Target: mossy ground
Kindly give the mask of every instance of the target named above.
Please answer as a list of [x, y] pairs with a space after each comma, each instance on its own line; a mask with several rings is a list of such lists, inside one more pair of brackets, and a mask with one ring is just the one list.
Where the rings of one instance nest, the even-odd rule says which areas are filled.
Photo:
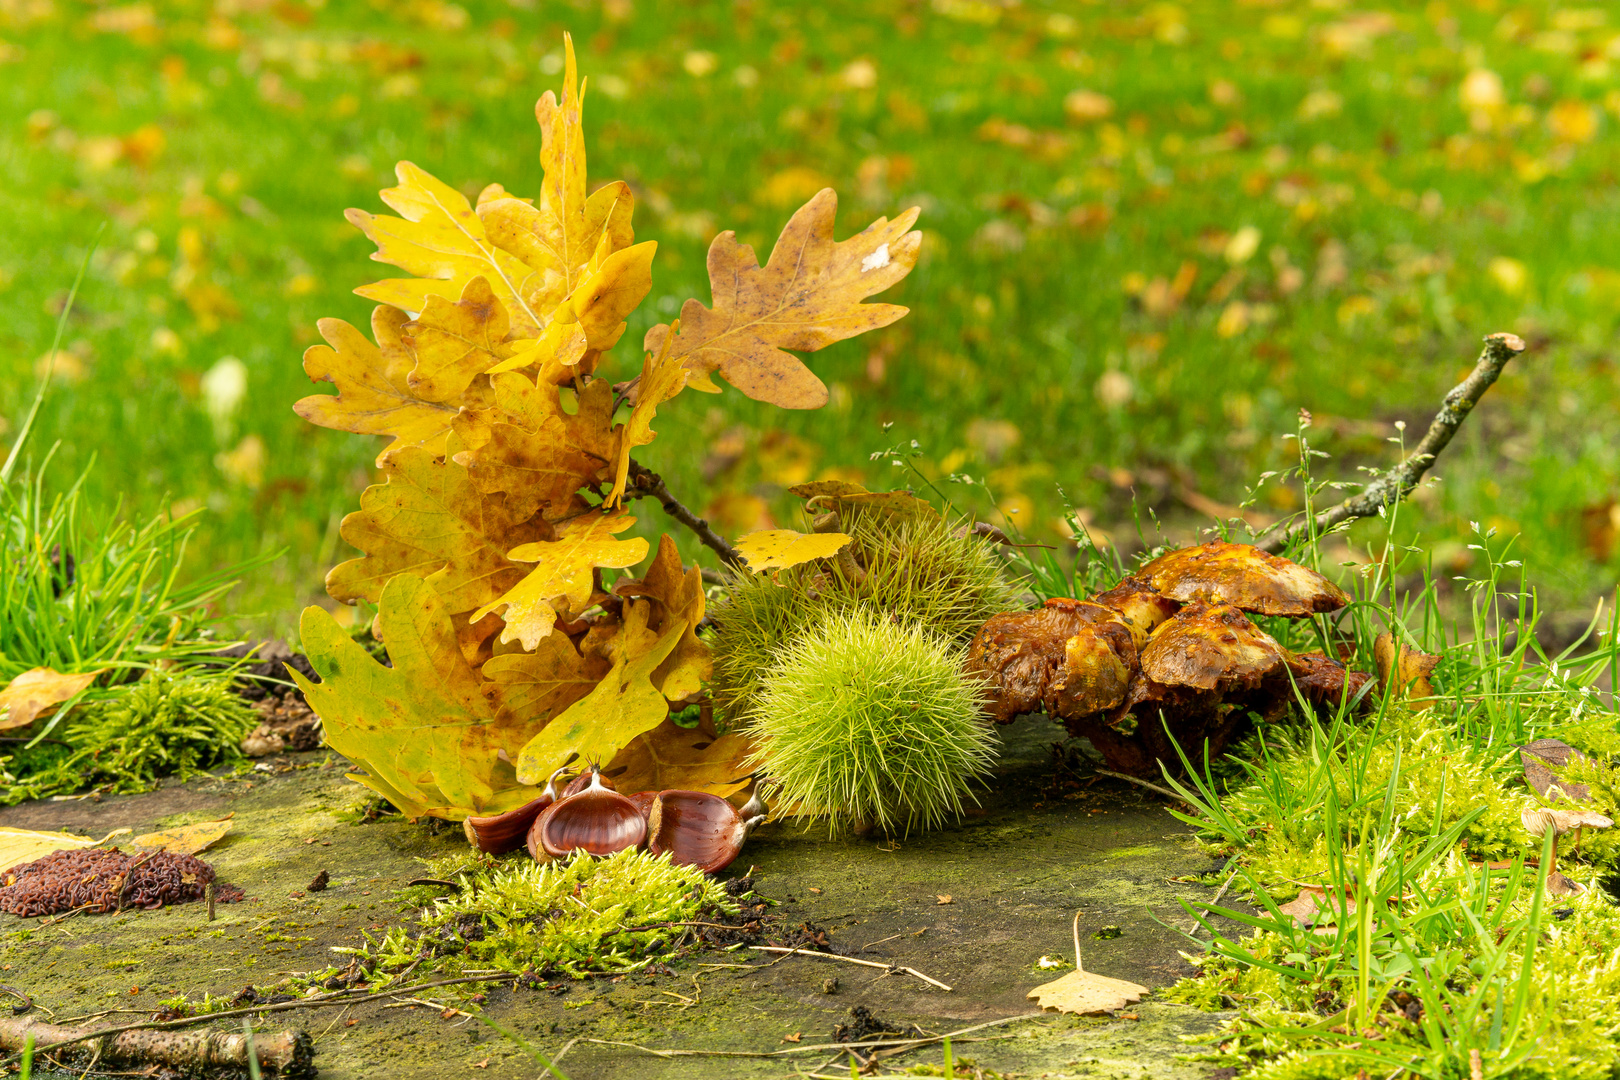
[[[1041, 954], [1069, 955], [1072, 912], [1082, 910], [1082, 930], [1118, 925], [1120, 937], [1085, 941], [1087, 968], [1162, 988], [1190, 970], [1179, 956], [1180, 897], [1208, 898], [1209, 886], [1169, 881], [1208, 870], [1209, 860], [1154, 798], [1124, 787], [1042, 794], [1053, 767], [1048, 747], [1061, 729], [1033, 718], [1013, 727], [985, 806], [956, 828], [890, 843], [828, 838], [823, 831], [776, 823], [756, 834], [732, 874], [755, 866], [759, 890], [781, 901], [784, 919], [817, 923], [845, 950], [888, 939], [861, 956], [907, 964], [955, 987], [949, 994], [913, 979], [828, 961], [793, 958], [756, 972], [697, 964], [745, 962], [741, 954], [702, 956], [676, 966], [676, 975], [570, 982], [560, 994], [495, 989], [485, 1003], [490, 1016], [550, 1054], [578, 1036], [664, 1048], [770, 1051], [824, 1040], [854, 1005], [938, 1032], [1033, 1011], [1024, 994], [1046, 978], [1032, 967]], [[0, 823], [91, 831], [235, 814], [235, 828], [207, 857], [251, 898], [207, 924], [202, 905], [113, 916], [74, 918], [41, 930], [36, 921], [0, 917], [0, 980], [23, 987], [61, 1018], [111, 1008], [147, 1011], [174, 994], [222, 996], [335, 962], [330, 947], [357, 944], [362, 932], [401, 920], [392, 892], [422, 870], [416, 859], [444, 854], [465, 843], [454, 829], [437, 834], [395, 818], [359, 825], [363, 796], [322, 753], [290, 757], [296, 771], [236, 780], [197, 780], [143, 796], [88, 802], [35, 803], [0, 811]], [[271, 1019], [315, 1034], [322, 1077], [533, 1077], [538, 1070], [513, 1043], [480, 1024], [426, 1008], [382, 1008], [382, 1000], [360, 1006], [284, 1013]], [[1203, 1077], [1209, 1068], [1177, 1063], [1178, 1036], [1212, 1030], [1221, 1017], [1149, 1000], [1133, 1011], [1139, 1019], [1047, 1017], [987, 1031], [1007, 1038], [958, 1045], [957, 1053], [996, 1071], [1032, 1076]], [[661, 1058], [580, 1041], [560, 1065], [570, 1078], [779, 1077], [826, 1062], [832, 1053], [778, 1058]], [[332, 876], [326, 892], [305, 894], [307, 883], [323, 868]], [[700, 1003], [684, 1008], [667, 991], [694, 997], [694, 978], [702, 988]], [[936, 1046], [897, 1063], [938, 1062]], [[840, 980], [837, 994], [822, 993], [828, 977]]]

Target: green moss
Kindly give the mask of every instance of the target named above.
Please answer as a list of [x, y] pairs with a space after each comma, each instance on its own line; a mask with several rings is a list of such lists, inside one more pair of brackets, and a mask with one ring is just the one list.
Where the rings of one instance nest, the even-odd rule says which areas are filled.
[[781, 648], [828, 616], [867, 607], [925, 628], [950, 641], [965, 644], [990, 616], [1018, 606], [1018, 594], [1004, 574], [1001, 557], [989, 542], [940, 519], [846, 509], [844, 531], [853, 537], [849, 550], [865, 572], [864, 580], [856, 581], [835, 561], [820, 561], [765, 575], [733, 574], [720, 601], [710, 609], [717, 626], [713, 691], [717, 708], [723, 719], [737, 721], [746, 711]]

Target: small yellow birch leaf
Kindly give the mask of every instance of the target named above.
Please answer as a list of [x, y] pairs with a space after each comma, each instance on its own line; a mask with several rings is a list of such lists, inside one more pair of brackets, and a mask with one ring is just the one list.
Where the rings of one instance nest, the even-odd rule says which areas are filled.
[[413, 279], [386, 279], [354, 290], [359, 295], [409, 311], [424, 311], [429, 296], [459, 298], [473, 277], [484, 276], [509, 317], [515, 338], [537, 337], [544, 323], [544, 313], [531, 308], [526, 297], [543, 283], [542, 268], [533, 266], [491, 242], [476, 212], [461, 193], [406, 160], [396, 166], [399, 186], [382, 191], [382, 200], [403, 216], [399, 218], [375, 215], [352, 208], [346, 218], [378, 245], [373, 260], [389, 263], [417, 276]]
[[779, 529], [751, 533], [738, 539], [734, 547], [748, 564], [751, 571], [758, 573], [770, 568], [787, 568], [818, 559], [830, 557], [852, 542], [852, 537], [842, 533], [801, 533], [793, 530]]
[[631, 599], [625, 603], [625, 644], [611, 669], [592, 692], [556, 717], [525, 745], [516, 760], [517, 779], [525, 783], [541, 783], [571, 755], [577, 753], [583, 761], [607, 762], [638, 736], [655, 727], [668, 716], [668, 702], [651, 680], [653, 674], [680, 642], [688, 628], [684, 622], [667, 627], [662, 635], [654, 637], [646, 631], [652, 603]]
[[1084, 1015], [1114, 1011], [1140, 1000], [1150, 989], [1132, 982], [1098, 975], [1085, 971], [1081, 962], [1078, 928], [1079, 916], [1077, 912], [1074, 924], [1074, 939], [1076, 955], [1076, 969], [1053, 981], [1041, 985], [1030, 991], [1027, 997], [1038, 1002], [1043, 1009]]
[[342, 538], [366, 554], [335, 566], [325, 579], [329, 593], [341, 602], [376, 601], [388, 579], [405, 572], [427, 579], [441, 594], [453, 614], [480, 608], [519, 583], [528, 569], [507, 557], [507, 550], [519, 543], [553, 539], [553, 530], [543, 519], [527, 519], [511, 510], [506, 494], [475, 489], [465, 469], [422, 447], [410, 446], [386, 456], [382, 464], [387, 483], [370, 487], [361, 496], [361, 509], [344, 517], [340, 531]]
[[538, 564], [523, 580], [473, 614], [473, 622], [500, 608], [506, 624], [500, 639], [504, 643], [519, 639], [526, 650], [533, 650], [541, 639], [550, 633], [560, 610], [579, 615], [592, 594], [594, 568], [626, 568], [644, 559], [649, 549], [646, 539], [617, 540], [612, 537], [633, 525], [635, 519], [624, 513], [606, 514], [598, 510], [562, 524], [557, 541], [523, 544], [506, 553], [511, 560]]
[[0, 692], [0, 731], [27, 727], [37, 719], [48, 715], [58, 706], [88, 688], [102, 671], [62, 674], [48, 667], [37, 667], [15, 676]]
[[0, 827], [0, 887], [9, 884], [4, 872], [18, 865], [36, 860], [59, 850], [70, 850], [94, 847], [112, 837], [130, 831], [126, 829], [116, 830], [99, 840], [63, 832], [49, 832]]
[[651, 426], [658, 406], [680, 393], [686, 386], [687, 371], [679, 360], [670, 356], [666, 339], [664, 350], [657, 356], [650, 353], [645, 356], [641, 374], [635, 385], [633, 409], [628, 420], [617, 429], [618, 435], [617, 459], [614, 484], [605, 501], [609, 504], [618, 503], [625, 489], [632, 448], [650, 444], [656, 435]]
[[618, 753], [606, 768], [620, 793], [629, 794], [644, 791], [684, 790], [706, 791], [724, 797], [746, 787], [748, 770], [744, 764], [755, 748], [745, 736], [734, 732], [718, 737], [699, 728], [686, 728], [666, 719], [655, 728], [638, 736]]
[[135, 849], [197, 855], [226, 835], [232, 824], [231, 816], [222, 819], [200, 822], [136, 836], [129, 841], [129, 845]]
[[[381, 305], [372, 312], [372, 328], [377, 344], [368, 341], [360, 330], [339, 319], [321, 319], [317, 326], [328, 344], [311, 346], [304, 354], [303, 368], [312, 380], [334, 383], [339, 393], [308, 395], [293, 406], [298, 415], [319, 426], [361, 434], [389, 436], [394, 440], [378, 454], [379, 463], [388, 452], [406, 445], [420, 445], [435, 453], [441, 452], [459, 404], [427, 400], [410, 388], [408, 378], [415, 361], [403, 330], [409, 318], [404, 311]], [[489, 390], [481, 385], [468, 387], [461, 403], [474, 407], [488, 403]]]
[[485, 277], [473, 277], [463, 289], [460, 299], [454, 302], [439, 296], [430, 296], [418, 318], [407, 325], [417, 361], [407, 380], [410, 389], [432, 402], [457, 402], [476, 377], [493, 368], [504, 353], [510, 325], [506, 312], [494, 295]]
[[[922, 234], [909, 231], [919, 212], [915, 207], [892, 221], [882, 217], [855, 237], [839, 243], [832, 238], [838, 198], [831, 189], [824, 189], [796, 212], [784, 228], [765, 266], [759, 265], [752, 247], [738, 243], [732, 231], [721, 232], [712, 242], [707, 259], [714, 308], [689, 298], [680, 312], [681, 329], [671, 350], [694, 373], [690, 384], [701, 390], [714, 372], [752, 398], [788, 408], [820, 408], [828, 399], [826, 387], [790, 350], [809, 352], [895, 321], [908, 312], [903, 306], [860, 303], [895, 284], [914, 267]], [[672, 330], [665, 324], [648, 330], [643, 350], [657, 353]]]

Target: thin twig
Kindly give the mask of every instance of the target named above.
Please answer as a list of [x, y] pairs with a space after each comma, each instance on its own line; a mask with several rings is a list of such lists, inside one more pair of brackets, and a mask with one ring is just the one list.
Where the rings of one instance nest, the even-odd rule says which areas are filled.
[[1169, 790], [1139, 778], [1126, 774], [1098, 768], [1094, 772], [1100, 775], [1126, 781], [1137, 785], [1180, 803], [1186, 804], [1185, 799]]
[[[893, 1039], [868, 1040], [845, 1043], [808, 1044], [772, 1051], [736, 1051], [676, 1049], [660, 1050], [626, 1042], [595, 1039], [580, 1039], [595, 1044], [625, 1047], [660, 1057], [730, 1057], [767, 1058], [813, 1052], [835, 1051], [840, 1055], [855, 1049], [903, 1046], [914, 1048], [941, 1041], [947, 1038], [957, 1041], [963, 1036], [983, 1029], [1042, 1017], [1049, 1014], [1033, 1012], [982, 1023], [959, 1030], [930, 1036]], [[965, 1042], [980, 1040], [960, 1039]]]
[[901, 965], [887, 964], [837, 954], [818, 952], [810, 950], [775, 946], [749, 946], [753, 950], [812, 957], [843, 962], [909, 974], [946, 991], [953, 991], [951, 987], [918, 971], [913, 968]]
[[627, 498], [651, 497], [657, 500], [668, 515], [687, 527], [727, 565], [739, 567], [744, 565], [740, 554], [704, 520], [678, 501], [670, 492], [660, 476], [632, 459], [629, 463]]
[[1280, 524], [1262, 532], [1254, 541], [1256, 547], [1271, 553], [1278, 552], [1307, 532], [1320, 535], [1351, 519], [1373, 516], [1407, 496], [1454, 437], [1458, 429], [1486, 391], [1496, 382], [1507, 363], [1527, 348], [1524, 341], [1512, 333], [1496, 333], [1485, 337], [1485, 347], [1472, 372], [1446, 395], [1425, 436], [1413, 452], [1398, 465], [1368, 485], [1364, 490], [1317, 514], [1314, 520], [1297, 519], [1285, 527]]
[[[516, 974], [502, 973], [495, 975], [486, 975], [435, 980], [399, 988], [381, 988], [359, 987], [333, 991], [319, 996], [292, 1001], [239, 1008], [164, 1021], [144, 1021], [92, 1030], [68, 1039], [52, 1043], [40, 1049], [54, 1050], [64, 1046], [134, 1030], [167, 1030], [200, 1024], [224, 1018], [297, 1009], [349, 1004], [371, 997], [381, 999], [441, 986], [481, 982], [510, 982], [518, 979]], [[0, 1068], [20, 1060], [20, 1052], [0, 1060]]]

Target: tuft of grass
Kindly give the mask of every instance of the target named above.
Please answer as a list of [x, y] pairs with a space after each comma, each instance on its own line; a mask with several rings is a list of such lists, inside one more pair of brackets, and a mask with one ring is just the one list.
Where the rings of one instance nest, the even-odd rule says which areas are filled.
[[713, 691], [719, 715], [730, 722], [740, 719], [748, 710], [781, 649], [827, 616], [848, 614], [867, 606], [901, 620], [911, 622], [950, 642], [965, 644], [990, 616], [1018, 605], [1018, 593], [1007, 580], [1000, 555], [987, 540], [961, 531], [946, 520], [858, 511], [849, 514], [843, 530], [853, 538], [849, 549], [865, 571], [864, 581], [854, 581], [837, 561], [806, 564], [771, 575], [732, 572], [723, 596], [709, 610], [719, 629], [714, 640], [715, 665]]
[[152, 670], [143, 680], [123, 688], [117, 696], [84, 704], [59, 737], [47, 739], [0, 760], [0, 805], [98, 786], [111, 793], [130, 793], [149, 789], [164, 775], [186, 779], [210, 768], [242, 762], [240, 741], [259, 721], [253, 709], [230, 689], [230, 672], [178, 673]]
[[996, 735], [981, 718], [985, 690], [962, 673], [962, 648], [914, 623], [893, 618], [882, 608], [864, 605], [831, 613], [780, 650], [746, 719], [746, 730], [759, 746], [749, 766], [763, 769], [779, 786], [780, 801], [801, 816], [826, 816], [832, 829], [851, 823], [892, 833], [935, 827], [961, 814], [964, 797], [972, 798], [970, 782], [986, 773], [995, 753]]

